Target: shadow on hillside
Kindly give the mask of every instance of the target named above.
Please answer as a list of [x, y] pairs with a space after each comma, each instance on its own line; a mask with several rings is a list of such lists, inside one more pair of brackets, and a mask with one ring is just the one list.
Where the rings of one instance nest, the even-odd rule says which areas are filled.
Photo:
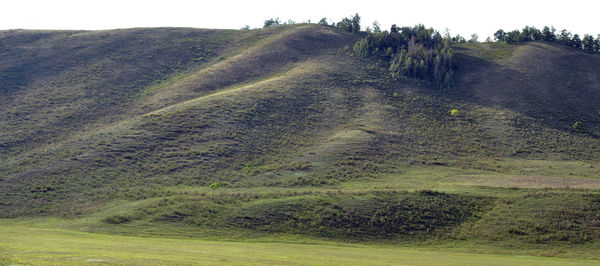
[[[586, 76], [594, 76], [595, 69], [590, 69], [583, 73], [569, 73], [569, 71], [580, 71], [580, 69], [573, 70], [558, 68], [561, 72], [551, 75], [547, 72], [539, 71], [539, 67], [534, 66], [530, 69], [520, 69], [512, 68], [464, 54], [459, 54], [460, 58], [459, 68], [456, 73], [457, 90], [455, 95], [458, 99], [487, 107], [498, 108], [504, 108], [530, 117], [545, 126], [558, 130], [568, 132], [574, 132], [573, 125], [577, 120], [584, 124], [584, 129], [580, 132], [599, 139], [597, 132], [600, 128], [600, 87]], [[600, 72], [596, 74], [600, 77]]]

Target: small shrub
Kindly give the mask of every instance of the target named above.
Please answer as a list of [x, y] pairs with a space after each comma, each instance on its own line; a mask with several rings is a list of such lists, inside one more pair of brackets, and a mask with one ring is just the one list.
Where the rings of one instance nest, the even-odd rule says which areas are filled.
[[575, 129], [577, 131], [582, 131], [583, 129], [583, 123], [579, 121], [577, 121], [572, 125], [573, 129]]
[[220, 182], [213, 182], [215, 183], [211, 183], [209, 186], [209, 188], [214, 189], [220, 188], [224, 185]]
[[104, 223], [113, 224], [121, 224], [126, 223], [131, 221], [131, 219], [130, 217], [125, 215], [117, 214], [118, 215], [113, 215], [105, 218], [102, 220]]
[[459, 114], [459, 111], [457, 109], [453, 109], [451, 111], [450, 110], [451, 116], [455, 116]]
[[305, 162], [294, 162], [286, 166], [285, 168], [288, 170], [294, 171], [303, 170], [301, 171], [306, 170], [310, 168], [310, 164], [309, 164]]
[[396, 92], [394, 92], [393, 95], [394, 98], [399, 96], [400, 95]]
[[242, 171], [247, 173], [250, 174], [254, 174], [256, 170], [255, 166], [251, 163], [247, 163], [242, 169]]

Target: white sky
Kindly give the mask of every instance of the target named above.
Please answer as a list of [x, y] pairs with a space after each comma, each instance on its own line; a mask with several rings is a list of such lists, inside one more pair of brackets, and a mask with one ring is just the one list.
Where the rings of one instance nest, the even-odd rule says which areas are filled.
[[445, 1], [435, 0], [356, 1], [308, 0], [283, 1], [261, 0], [234, 1], [230, 0], [202, 1], [173, 0], [167, 1], [144, 0], [53, 0], [0, 0], [0, 29], [102, 29], [169, 26], [174, 27], [223, 28], [238, 29], [244, 26], [262, 27], [264, 20], [277, 16], [283, 21], [290, 19], [300, 22], [309, 20], [316, 22], [324, 16], [336, 22], [358, 12], [362, 19], [361, 23], [364, 28], [377, 19], [385, 30], [393, 24], [400, 26], [411, 26], [420, 23], [443, 32], [447, 27], [453, 35], [460, 34], [467, 38], [473, 33], [477, 33], [482, 41], [500, 28], [507, 30], [520, 29], [526, 25], [535, 26], [541, 29], [545, 25], [553, 25], [559, 30], [564, 28], [581, 35], [587, 33], [595, 35], [600, 34], [600, 1], [594, 0], [547, 1], [537, 0], [503, 0], [489, 1], [449, 0]]

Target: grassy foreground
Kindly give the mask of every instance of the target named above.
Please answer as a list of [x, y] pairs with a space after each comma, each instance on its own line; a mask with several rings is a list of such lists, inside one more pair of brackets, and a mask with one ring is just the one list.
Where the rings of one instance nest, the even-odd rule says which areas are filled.
[[346, 244], [338, 245], [315, 243], [231, 242], [161, 238], [148, 238], [97, 234], [50, 228], [35, 228], [14, 224], [5, 220], [0, 222], [0, 265], [25, 264], [39, 265], [44, 264], [56, 264], [60, 265], [105, 263], [114, 264], [164, 264], [301, 264], [339, 265], [359, 264], [382, 265], [386, 264], [403, 265], [536, 265], [597, 265], [600, 261], [528, 256], [472, 254], [450, 251], [435, 251], [419, 248]]

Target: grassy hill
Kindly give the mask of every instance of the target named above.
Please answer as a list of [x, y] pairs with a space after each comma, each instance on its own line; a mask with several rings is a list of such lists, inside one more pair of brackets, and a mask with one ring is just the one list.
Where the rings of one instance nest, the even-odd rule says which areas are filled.
[[[383, 241], [419, 243], [462, 243], [506, 248], [526, 247], [532, 254], [599, 257], [592, 251], [600, 246], [600, 200], [600, 55], [543, 43], [512, 45], [493, 43], [455, 45], [459, 59], [455, 91], [441, 91], [415, 79], [390, 80], [385, 63], [373, 58], [352, 57], [349, 49], [361, 36], [329, 27], [303, 24], [247, 31], [162, 28], [101, 31], [0, 31], [0, 124], [0, 217], [54, 216], [69, 219], [65, 226], [79, 230], [144, 235], [240, 238], [288, 234], [348, 241]], [[581, 128], [572, 127], [579, 120]]]

